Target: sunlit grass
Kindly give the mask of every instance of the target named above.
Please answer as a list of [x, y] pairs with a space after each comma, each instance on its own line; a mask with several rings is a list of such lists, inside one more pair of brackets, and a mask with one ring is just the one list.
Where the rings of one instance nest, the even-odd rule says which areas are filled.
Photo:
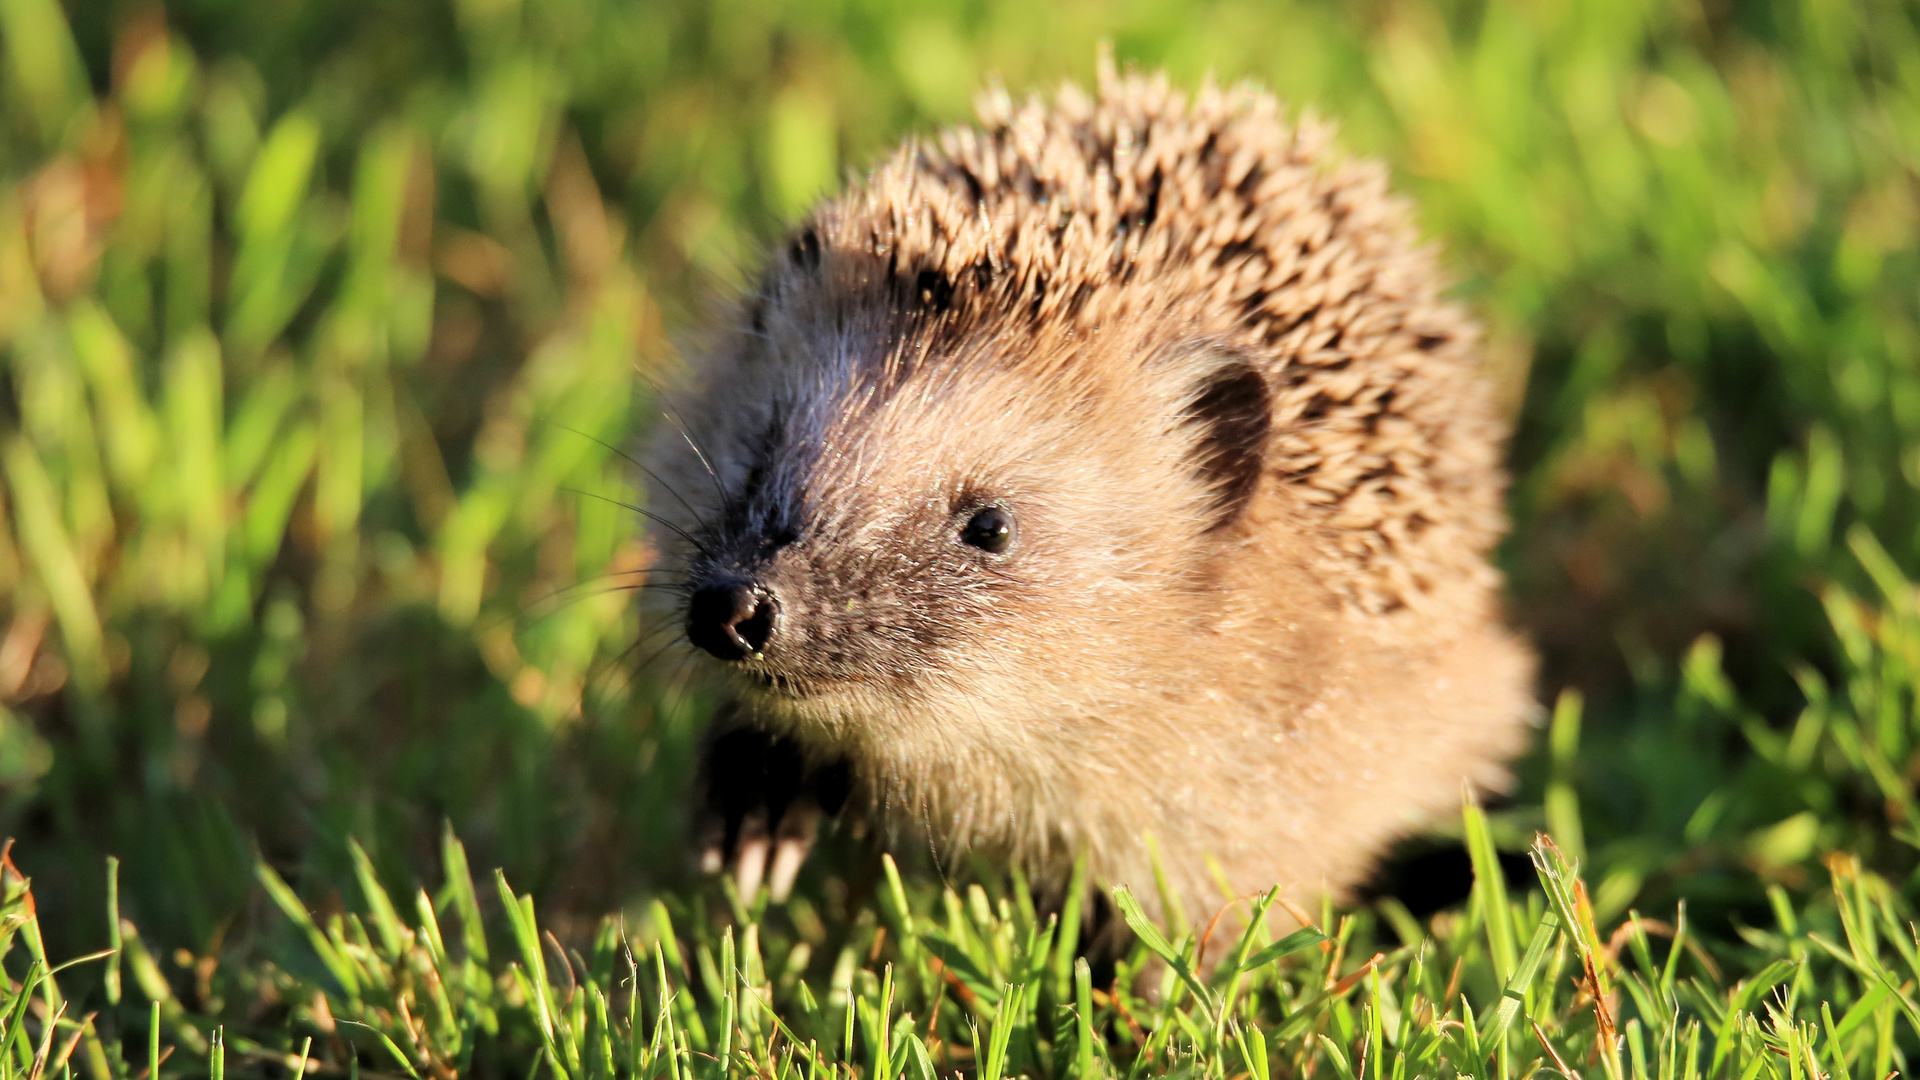
[[[49, 968], [26, 881], [8, 876], [0, 948], [24, 950], [23, 977], [0, 989], [0, 1075], [42, 1077], [79, 1064], [103, 1077], [136, 1078], [156, 1059], [174, 1074], [323, 1075], [355, 1070], [446, 1079], [495, 1067], [502, 1051], [556, 1077], [933, 1077], [942, 1075], [1100, 1077], [1153, 1075], [1393, 1077], [1583, 1075], [1638, 1078], [1883, 1076], [1904, 1068], [1920, 1019], [1910, 996], [1920, 965], [1908, 907], [1888, 883], [1841, 856], [1830, 861], [1831, 888], [1798, 911], [1776, 892], [1774, 927], [1745, 929], [1738, 949], [1703, 946], [1685, 911], [1598, 924], [1577, 868], [1543, 837], [1530, 853], [1541, 888], [1509, 898], [1477, 807], [1466, 807], [1477, 881], [1465, 906], [1422, 928], [1401, 911], [1289, 914], [1275, 892], [1237, 901], [1239, 933], [1161, 930], [1122, 889], [1112, 899], [1136, 935], [1102, 986], [1080, 953], [1078, 893], [1064, 911], [1040, 915], [1022, 892], [908, 890], [890, 859], [873, 905], [829, 933], [817, 917], [759, 910], [736, 922], [655, 902], [635, 919], [609, 918], [572, 948], [541, 927], [533, 902], [496, 871], [488, 891], [505, 916], [488, 931], [462, 844], [445, 836], [442, 887], [396, 899], [353, 846], [356, 898], [350, 909], [318, 920], [268, 865], [255, 871], [278, 916], [260, 960], [228, 984], [255, 1000], [220, 1024], [186, 1011], [130, 923], [119, 920], [113, 949]], [[59, 976], [81, 964], [106, 966], [106, 1005], [144, 1026], [70, 1015]]]

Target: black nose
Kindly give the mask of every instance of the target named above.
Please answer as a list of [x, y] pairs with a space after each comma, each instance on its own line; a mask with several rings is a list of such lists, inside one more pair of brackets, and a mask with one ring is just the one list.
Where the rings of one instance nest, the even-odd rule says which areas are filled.
[[778, 610], [778, 603], [769, 591], [747, 583], [736, 582], [702, 587], [693, 594], [688, 607], [687, 634], [691, 643], [722, 660], [735, 661], [756, 656], [762, 652], [771, 636]]

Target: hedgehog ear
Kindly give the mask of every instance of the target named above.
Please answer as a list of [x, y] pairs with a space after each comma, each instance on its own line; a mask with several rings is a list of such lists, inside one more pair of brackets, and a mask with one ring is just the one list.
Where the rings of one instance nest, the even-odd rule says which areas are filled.
[[1190, 457], [1198, 478], [1211, 492], [1209, 531], [1223, 529], [1239, 519], [1255, 495], [1264, 467], [1271, 422], [1270, 392], [1264, 374], [1243, 355], [1210, 350], [1206, 355], [1214, 361], [1194, 385], [1183, 412], [1183, 420], [1197, 435]]

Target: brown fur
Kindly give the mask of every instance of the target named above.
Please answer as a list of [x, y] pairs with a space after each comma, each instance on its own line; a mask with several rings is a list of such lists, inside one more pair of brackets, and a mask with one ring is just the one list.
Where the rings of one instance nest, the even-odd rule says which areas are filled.
[[[1190, 102], [1163, 80], [1104, 73], [1095, 100], [1068, 86], [1052, 104], [986, 99], [979, 126], [902, 147], [861, 184], [815, 208], [710, 351], [652, 462], [668, 488], [651, 506], [693, 539], [668, 553], [692, 577], [745, 574], [780, 595], [779, 633], [738, 682], [755, 722], [850, 763], [867, 805], [886, 825], [923, 834], [939, 852], [976, 847], [1055, 877], [1084, 849], [1097, 879], [1151, 893], [1150, 834], [1174, 885], [1198, 913], [1219, 901], [1217, 869], [1235, 895], [1286, 883], [1304, 897], [1353, 885], [1387, 841], [1458, 805], [1462, 783], [1498, 784], [1532, 710], [1530, 654], [1501, 626], [1490, 550], [1502, 533], [1501, 422], [1476, 367], [1477, 332], [1452, 302], [1378, 165], [1336, 158], [1324, 126], [1283, 124], [1275, 100], [1257, 90], [1204, 88]], [[1020, 531], [1004, 559], [987, 559], [952, 538], [974, 506], [1007, 506]]]

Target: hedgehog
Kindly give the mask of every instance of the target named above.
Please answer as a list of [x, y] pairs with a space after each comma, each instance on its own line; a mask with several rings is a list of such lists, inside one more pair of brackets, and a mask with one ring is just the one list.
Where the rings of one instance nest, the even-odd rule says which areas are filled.
[[825, 814], [873, 825], [885, 841], [1022, 869], [1031, 882], [1062, 882], [1081, 859], [1091, 880], [1200, 911], [1278, 885], [1300, 899], [1348, 896], [1387, 846], [1460, 802], [1463, 786], [1498, 789], [1535, 713], [1532, 653], [1504, 624], [1492, 550], [1504, 533], [1503, 421], [1471, 317], [1443, 294], [1447, 283], [1380, 165], [1337, 154], [1328, 124], [1287, 120], [1275, 98], [1253, 86], [1175, 91], [1165, 75], [1117, 74], [1104, 62], [1093, 95], [1066, 84], [1051, 101], [985, 92], [976, 125], [909, 142], [803, 218], [698, 353], [648, 456], [673, 624], [726, 693], [703, 764], [701, 845], [707, 870], [731, 867], [744, 894], [784, 898]]

